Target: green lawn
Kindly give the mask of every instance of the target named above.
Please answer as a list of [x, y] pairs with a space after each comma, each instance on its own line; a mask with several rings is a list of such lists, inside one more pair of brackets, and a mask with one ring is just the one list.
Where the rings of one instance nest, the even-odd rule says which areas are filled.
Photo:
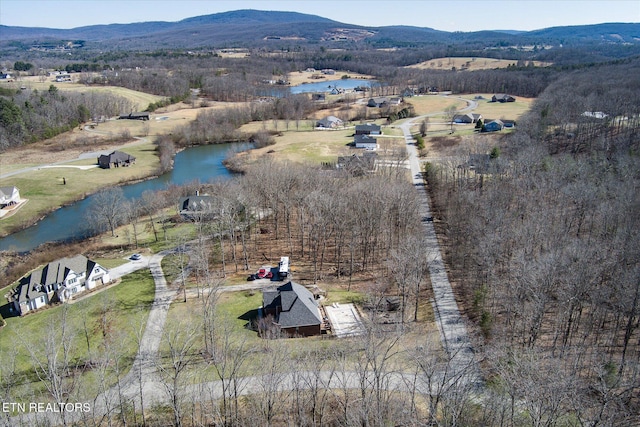
[[[134, 330], [145, 324], [154, 296], [154, 283], [149, 270], [142, 270], [123, 277], [120, 284], [71, 304], [59, 305], [29, 314], [23, 317], [5, 317], [6, 325], [0, 332], [0, 363], [3, 372], [7, 372], [9, 361], [15, 357], [16, 375], [19, 383], [24, 384], [24, 392], [28, 389], [31, 381], [37, 381], [34, 371], [34, 353], [40, 361], [44, 359], [45, 344], [48, 337], [53, 337], [56, 344], [60, 342], [62, 319], [66, 316], [66, 330], [70, 339], [71, 359], [76, 366], [85, 366], [85, 362], [98, 359], [105, 353], [105, 347], [111, 347], [122, 357], [121, 362], [125, 371], [129, 369], [137, 350]], [[88, 379], [82, 383], [90, 388], [95, 385], [95, 374], [89, 370], [82, 375]], [[5, 305], [1, 308], [3, 315], [7, 316], [9, 306]], [[60, 354], [62, 350], [58, 344], [57, 350]], [[36, 387], [44, 387], [40, 384]], [[40, 389], [36, 393], [44, 391]]]

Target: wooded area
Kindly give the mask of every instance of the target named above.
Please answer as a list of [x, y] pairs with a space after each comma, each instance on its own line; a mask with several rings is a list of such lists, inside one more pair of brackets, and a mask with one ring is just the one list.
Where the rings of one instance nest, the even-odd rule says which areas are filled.
[[[500, 383], [506, 393], [529, 397], [531, 405], [554, 404], [558, 407], [539, 408], [542, 413], [570, 410], [596, 424], [625, 425], [624, 414], [638, 414], [637, 400], [640, 350], [640, 286], [638, 185], [640, 177], [639, 161], [639, 64], [635, 61], [629, 64], [599, 67], [567, 74], [548, 87], [540, 96], [525, 119], [518, 121], [518, 132], [500, 140], [500, 156], [492, 159], [489, 169], [481, 172], [456, 169], [442, 163], [429, 168], [428, 179], [438, 213], [443, 219], [442, 233], [449, 248], [447, 258], [463, 301], [484, 336], [488, 368], [504, 381], [506, 374], [518, 383]], [[607, 111], [606, 117], [586, 113]]]

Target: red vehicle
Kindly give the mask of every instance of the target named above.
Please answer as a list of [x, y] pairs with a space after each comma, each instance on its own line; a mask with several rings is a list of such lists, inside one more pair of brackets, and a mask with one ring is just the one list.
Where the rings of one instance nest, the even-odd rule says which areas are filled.
[[274, 276], [273, 275], [270, 268], [266, 267], [263, 267], [258, 270], [257, 274], [255, 274], [256, 278], [261, 279], [266, 278], [270, 279]]

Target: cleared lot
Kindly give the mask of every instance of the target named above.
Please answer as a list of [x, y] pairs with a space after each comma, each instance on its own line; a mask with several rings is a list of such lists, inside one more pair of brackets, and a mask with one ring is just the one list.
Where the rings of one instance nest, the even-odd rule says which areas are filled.
[[332, 328], [332, 332], [338, 337], [347, 337], [360, 335], [364, 333], [364, 326], [359, 314], [352, 303], [342, 304], [334, 303], [333, 305], [325, 306], [324, 308], [330, 322]]

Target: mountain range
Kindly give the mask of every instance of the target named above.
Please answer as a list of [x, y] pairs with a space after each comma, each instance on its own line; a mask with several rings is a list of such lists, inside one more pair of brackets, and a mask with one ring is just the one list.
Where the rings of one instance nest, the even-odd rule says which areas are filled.
[[290, 44], [323, 43], [327, 45], [364, 42], [376, 47], [417, 46], [424, 44], [487, 42], [518, 44], [550, 44], [593, 43], [640, 44], [640, 23], [610, 23], [593, 25], [556, 27], [524, 32], [515, 30], [467, 32], [445, 32], [423, 27], [401, 26], [368, 27], [348, 24], [313, 15], [291, 12], [248, 10], [233, 11], [194, 17], [175, 22], [160, 21], [123, 24], [96, 25], [65, 29], [1, 26], [2, 45], [25, 48], [31, 45], [61, 41], [81, 40], [84, 46], [98, 48], [103, 50], [129, 48], [138, 49], [228, 47], [258, 46], [264, 44], [286, 43]]

